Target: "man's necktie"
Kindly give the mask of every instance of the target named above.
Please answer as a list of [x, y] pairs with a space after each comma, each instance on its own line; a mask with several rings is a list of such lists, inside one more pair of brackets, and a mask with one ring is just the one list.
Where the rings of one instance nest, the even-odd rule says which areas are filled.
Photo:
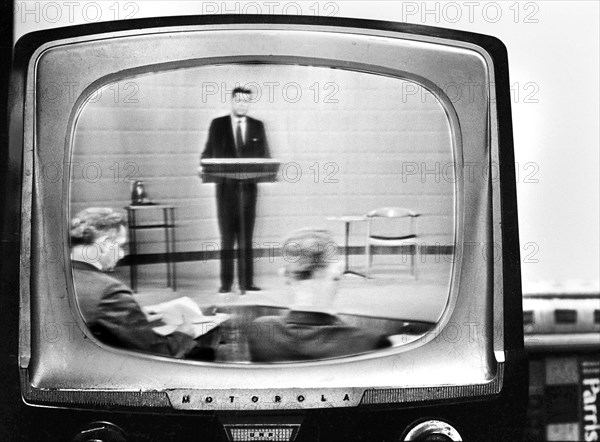
[[238, 122], [236, 132], [236, 145], [238, 156], [241, 156], [244, 144], [243, 140], [241, 124], [241, 119], [239, 119]]

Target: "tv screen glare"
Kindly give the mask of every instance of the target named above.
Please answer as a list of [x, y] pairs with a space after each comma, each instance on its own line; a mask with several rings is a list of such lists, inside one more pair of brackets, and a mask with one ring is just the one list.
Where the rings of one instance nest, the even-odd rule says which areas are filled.
[[405, 24], [311, 17], [213, 16], [135, 20], [74, 27], [26, 35], [15, 47], [10, 106], [11, 138], [8, 210], [14, 214], [19, 256], [11, 260], [16, 275], [12, 294], [20, 299], [18, 363], [23, 401], [44, 408], [44, 419], [80, 409], [57, 439], [68, 437], [166, 437], [197, 441], [199, 428], [208, 440], [318, 440], [392, 440], [468, 440], [517, 438], [526, 392], [513, 154], [506, 50], [494, 37]]

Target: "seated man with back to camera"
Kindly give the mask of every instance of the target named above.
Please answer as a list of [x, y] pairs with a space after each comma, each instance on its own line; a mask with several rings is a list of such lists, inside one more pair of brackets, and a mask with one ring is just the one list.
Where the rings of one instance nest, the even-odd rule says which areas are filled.
[[203, 345], [197, 340], [193, 339], [194, 329], [190, 323], [182, 323], [171, 335], [161, 336], [152, 329], [158, 325], [150, 322], [135, 299], [131, 290], [121, 282], [106, 273], [112, 271], [124, 254], [123, 248], [127, 240], [126, 220], [125, 215], [117, 212], [110, 208], [89, 208], [80, 212], [72, 219], [70, 228], [71, 244], [71, 257], [77, 301], [83, 317], [90, 330], [100, 341], [113, 346], [165, 356], [203, 360], [215, 360], [215, 350], [209, 346]]
[[253, 362], [277, 362], [311, 360], [344, 356], [366, 352], [390, 346], [389, 340], [383, 335], [358, 328], [345, 323], [335, 314], [334, 303], [337, 291], [337, 283], [342, 273], [341, 265], [334, 260], [331, 252], [335, 244], [328, 231], [303, 229], [295, 232], [284, 242], [283, 254], [286, 261], [285, 274], [289, 286], [293, 293], [293, 304], [289, 312], [282, 316], [270, 316], [258, 318], [253, 322], [254, 328], [248, 337], [251, 357]]

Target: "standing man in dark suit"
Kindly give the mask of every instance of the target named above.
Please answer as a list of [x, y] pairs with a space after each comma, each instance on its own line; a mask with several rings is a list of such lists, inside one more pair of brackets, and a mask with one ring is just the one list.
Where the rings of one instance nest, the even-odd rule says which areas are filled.
[[[219, 292], [224, 293], [231, 291], [234, 273], [234, 246], [237, 239], [238, 246], [238, 274], [240, 287], [248, 291], [256, 291], [261, 290], [254, 284], [253, 272], [252, 239], [256, 214], [257, 184], [248, 182], [241, 183], [235, 180], [224, 179], [216, 185], [217, 213], [222, 242], [221, 255], [221, 286]], [[247, 116], [250, 105], [251, 93], [249, 89], [237, 87], [232, 91], [231, 104], [231, 114], [213, 120], [210, 126], [207, 143], [200, 159], [225, 158], [271, 158], [263, 122]], [[246, 248], [240, 251], [240, 225], [243, 221]], [[241, 280], [239, 266], [243, 259], [245, 266], [245, 281]], [[243, 210], [240, 214], [239, 198], [242, 198]]]

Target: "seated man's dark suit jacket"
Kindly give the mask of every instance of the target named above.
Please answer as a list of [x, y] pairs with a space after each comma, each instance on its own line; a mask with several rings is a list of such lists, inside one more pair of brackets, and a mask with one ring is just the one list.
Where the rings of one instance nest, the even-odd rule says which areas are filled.
[[[244, 147], [237, 153], [232, 125], [231, 116], [227, 115], [213, 120], [210, 126], [207, 142], [201, 155], [201, 159], [225, 158], [270, 158], [270, 154], [263, 122], [246, 116], [246, 134]], [[238, 181], [225, 179], [216, 185], [217, 213], [222, 240], [221, 267], [221, 285], [227, 288], [231, 287], [233, 280], [234, 245], [240, 229], [239, 198], [239, 185]], [[251, 245], [256, 213], [257, 189], [257, 183], [243, 183], [243, 211], [242, 218], [245, 230], [245, 243], [249, 246], [242, 257], [245, 261], [246, 276], [245, 287], [253, 285], [253, 266]]]
[[255, 327], [248, 335], [250, 356], [253, 362], [272, 362], [295, 361], [322, 359], [362, 353], [390, 346], [389, 340], [383, 335], [373, 333], [348, 325], [335, 316], [326, 313], [291, 311], [283, 316], [275, 316], [259, 318], [252, 322]]
[[167, 336], [160, 336], [151, 329], [161, 324], [148, 322], [145, 315], [134, 298], [131, 290], [121, 282], [87, 263], [72, 260], [75, 286], [79, 306], [84, 319], [91, 331], [100, 341], [113, 346], [167, 356], [180, 358], [196, 352], [196, 341], [187, 335], [179, 332], [175, 332]]

